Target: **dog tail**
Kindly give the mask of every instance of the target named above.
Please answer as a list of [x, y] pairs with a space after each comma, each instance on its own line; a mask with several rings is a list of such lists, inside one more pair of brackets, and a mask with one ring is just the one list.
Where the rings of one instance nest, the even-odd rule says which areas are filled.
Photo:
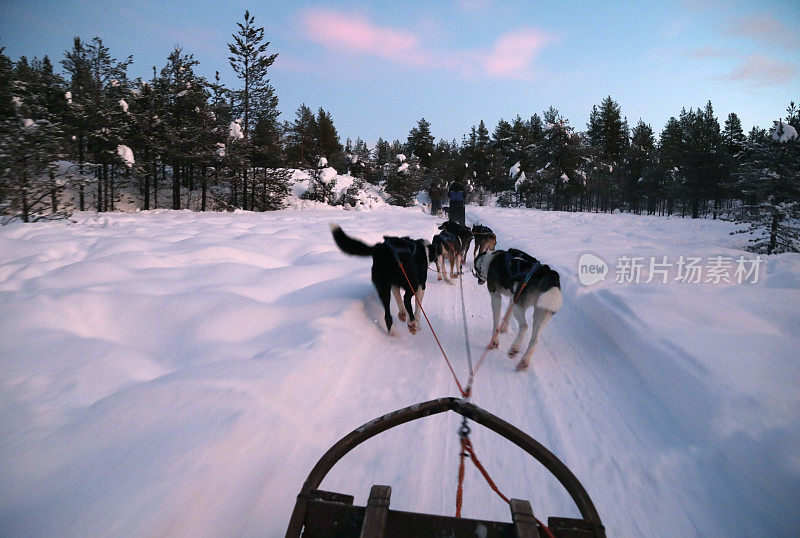
[[338, 224], [332, 223], [330, 225], [334, 241], [343, 252], [350, 255], [359, 256], [372, 256], [374, 251], [375, 246], [370, 246], [362, 242], [347, 235]]
[[535, 308], [539, 308], [553, 313], [554, 314], [562, 307], [562, 295], [559, 287], [553, 286], [545, 292], [540, 294], [536, 302]]

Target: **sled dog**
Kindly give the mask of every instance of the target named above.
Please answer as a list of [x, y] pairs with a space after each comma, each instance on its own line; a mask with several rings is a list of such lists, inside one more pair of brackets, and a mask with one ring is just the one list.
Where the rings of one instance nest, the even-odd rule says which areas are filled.
[[[415, 293], [421, 303], [425, 291], [429, 258], [429, 244], [423, 239], [414, 240], [407, 237], [384, 236], [384, 241], [371, 246], [347, 235], [338, 224], [332, 223], [330, 225], [335, 244], [346, 254], [357, 256], [372, 257], [372, 281], [384, 308], [384, 317], [387, 329], [390, 335], [393, 321], [390, 311], [390, 294], [394, 295], [399, 310], [398, 317], [401, 321], [407, 321], [408, 330], [414, 335], [419, 329], [419, 304], [412, 310], [412, 301]], [[406, 291], [401, 301], [400, 289]], [[401, 269], [398, 261], [402, 264], [405, 274]]]
[[509, 296], [512, 300], [522, 290], [512, 310], [519, 325], [519, 331], [508, 352], [508, 356], [513, 359], [517, 356], [528, 326], [526, 319], [526, 311], [533, 306], [532, 330], [531, 339], [524, 353], [516, 366], [517, 370], [522, 370], [528, 367], [541, 333], [545, 325], [560, 308], [562, 304], [559, 274], [548, 266], [542, 264], [531, 256], [517, 249], [486, 251], [478, 255], [474, 263], [474, 272], [480, 284], [486, 283], [490, 294], [493, 318], [493, 334], [490, 346], [499, 347], [499, 327], [502, 296]]
[[494, 233], [489, 227], [478, 224], [474, 224], [471, 231], [474, 239], [474, 247], [473, 256], [474, 262], [477, 257], [477, 255], [495, 249], [497, 241], [496, 235]]
[[456, 236], [460, 240], [461, 244], [460, 253], [463, 261], [465, 259], [467, 254], [472, 237], [472, 232], [470, 228], [452, 220], [448, 220], [441, 224], [438, 229], [448, 232]]
[[[437, 270], [437, 280], [443, 279], [449, 283], [454, 284], [453, 279], [461, 273], [461, 264], [463, 260], [461, 254], [462, 250], [461, 245], [461, 241], [458, 236], [446, 231], [443, 231], [433, 237], [429, 251], [429, 258], [435, 262]], [[450, 277], [448, 278], [445, 264], [445, 260], [449, 261], [450, 267]]]

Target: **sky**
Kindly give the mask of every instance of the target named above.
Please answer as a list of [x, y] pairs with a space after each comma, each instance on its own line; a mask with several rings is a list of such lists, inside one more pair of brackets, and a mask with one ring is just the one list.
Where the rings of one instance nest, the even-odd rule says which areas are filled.
[[434, 137], [459, 140], [483, 119], [491, 132], [499, 119], [527, 118], [554, 105], [577, 130], [585, 130], [591, 108], [608, 95], [618, 102], [631, 127], [641, 118], [659, 133], [670, 116], [677, 116], [684, 107], [703, 107], [710, 99], [721, 124], [731, 111], [739, 115], [746, 130], [755, 125], [766, 127], [783, 115], [790, 101], [800, 102], [800, 3], [795, 0], [752, 2], [693, 0], [677, 2], [549, 2], [507, 0], [397, 1], [346, 1], [176, 2], [76, 0], [61, 2], [3, 0], [0, 4], [0, 44], [11, 59], [48, 55], [55, 62], [71, 47], [73, 37], [101, 37], [116, 58], [134, 55], [129, 75], [150, 78], [154, 64], [159, 70], [176, 44], [199, 60], [198, 73], [211, 78], [217, 69], [229, 88], [239, 85], [228, 62], [227, 45], [248, 8], [270, 42], [268, 52], [280, 54], [268, 74], [279, 98], [280, 119], [292, 121], [300, 104], [330, 111], [342, 139], [360, 137], [371, 144], [379, 138], [404, 140], [420, 118], [429, 120]]

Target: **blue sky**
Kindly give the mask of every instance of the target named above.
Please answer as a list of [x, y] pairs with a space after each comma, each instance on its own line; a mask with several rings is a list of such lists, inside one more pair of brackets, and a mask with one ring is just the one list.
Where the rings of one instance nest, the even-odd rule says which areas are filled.
[[229, 86], [237, 84], [227, 61], [227, 43], [245, 9], [249, 8], [279, 56], [269, 75], [280, 99], [281, 119], [291, 119], [301, 103], [330, 110], [342, 138], [360, 136], [372, 144], [378, 137], [403, 140], [422, 116], [431, 122], [434, 137], [458, 140], [483, 118], [491, 131], [500, 118], [528, 117], [553, 105], [579, 130], [584, 130], [591, 107], [609, 94], [619, 102], [632, 127], [640, 117], [659, 133], [669, 116], [678, 116], [682, 107], [701, 107], [710, 99], [722, 124], [729, 111], [738, 113], [746, 129], [754, 125], [765, 127], [784, 113], [790, 99], [800, 103], [800, 1], [728, 2], [709, 0], [674, 2], [542, 2], [501, 0], [309, 2], [120, 2], [89, 0], [57, 2], [3, 0], [0, 4], [0, 44], [11, 58], [49, 55], [55, 62], [71, 44], [73, 36], [100, 36], [118, 59], [133, 53], [132, 76], [149, 77], [154, 64], [160, 69], [175, 44], [200, 60], [199, 73], [211, 77], [217, 68]]

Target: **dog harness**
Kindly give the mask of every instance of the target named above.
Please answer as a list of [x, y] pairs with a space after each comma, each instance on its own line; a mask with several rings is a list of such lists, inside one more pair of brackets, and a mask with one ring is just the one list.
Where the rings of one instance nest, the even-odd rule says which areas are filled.
[[523, 284], [526, 286], [530, 279], [535, 272], [542, 264], [536, 259], [524, 252], [517, 249], [509, 249], [505, 254], [505, 264], [510, 278], [512, 295], [516, 295]]
[[[439, 234], [444, 242], [453, 244], [455, 246], [460, 244], [460, 239], [454, 234], [443, 229]], [[458, 248], [455, 250], [459, 250]]]
[[489, 227], [481, 225], [476, 225], [473, 230], [472, 233], [474, 235], [488, 235], [493, 234], [492, 230]]
[[[418, 246], [416, 241], [409, 240], [408, 242], [404, 241], [404, 246], [398, 247], [391, 243], [388, 239], [385, 243], [389, 249], [393, 256], [396, 261], [400, 263], [399, 254], [409, 254], [413, 258], [417, 251]], [[410, 247], [408, 244], [410, 241]]]

